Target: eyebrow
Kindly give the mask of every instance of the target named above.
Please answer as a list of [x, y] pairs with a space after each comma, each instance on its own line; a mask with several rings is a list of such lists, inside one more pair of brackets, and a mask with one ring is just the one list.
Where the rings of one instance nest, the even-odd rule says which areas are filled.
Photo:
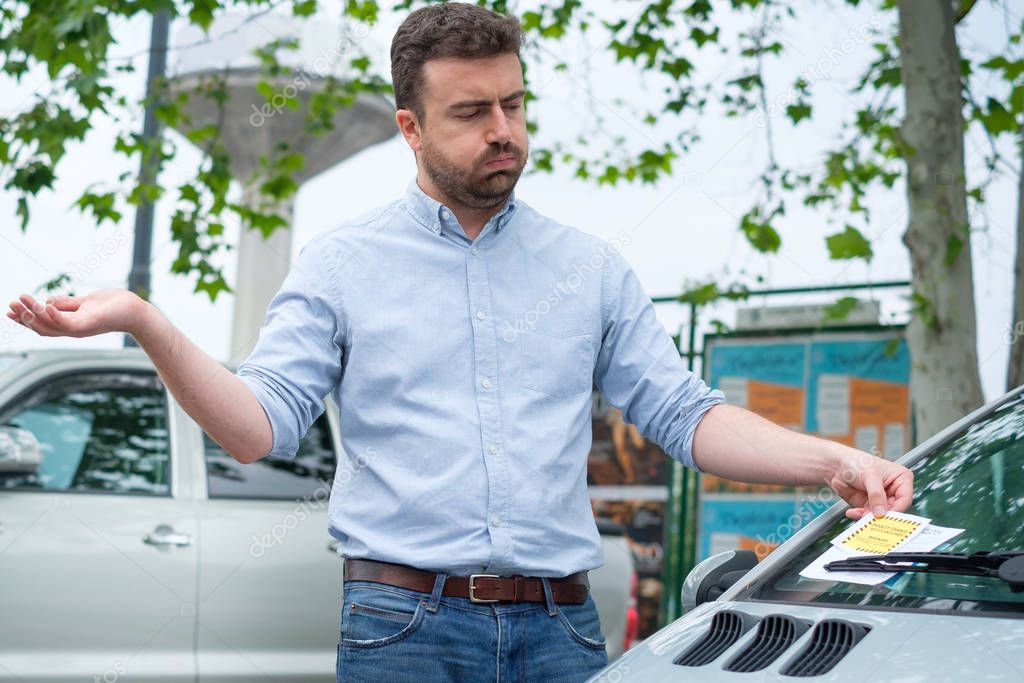
[[[461, 101], [453, 104], [448, 107], [449, 110], [453, 110], [465, 108], [489, 105], [491, 100], [482, 99], [478, 100], [471, 100]], [[520, 90], [501, 98], [500, 102], [503, 103], [510, 102], [525, 96], [525, 90]]]

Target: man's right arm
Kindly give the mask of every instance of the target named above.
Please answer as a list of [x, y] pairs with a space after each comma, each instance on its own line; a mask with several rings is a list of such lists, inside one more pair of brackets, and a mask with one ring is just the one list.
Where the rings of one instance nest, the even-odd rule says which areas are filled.
[[125, 332], [132, 335], [153, 362], [164, 384], [182, 407], [210, 437], [239, 462], [253, 462], [267, 455], [272, 447], [273, 435], [270, 421], [257, 397], [245, 382], [193, 343], [158, 309], [133, 293], [122, 289], [103, 289], [82, 297], [59, 296], [48, 299], [45, 305], [26, 295], [11, 303], [8, 317], [43, 336], [85, 337], [108, 332]]

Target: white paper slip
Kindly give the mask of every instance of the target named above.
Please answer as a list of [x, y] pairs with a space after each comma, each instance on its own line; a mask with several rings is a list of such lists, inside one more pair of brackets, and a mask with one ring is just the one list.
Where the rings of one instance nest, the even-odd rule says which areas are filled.
[[[837, 561], [864, 554], [846, 550], [844, 546], [835, 546], [830, 548], [799, 573], [803, 577], [813, 579], [852, 583], [864, 585], [876, 585], [882, 583], [895, 576], [898, 572], [859, 572], [829, 571], [825, 569], [825, 565], [833, 561]], [[963, 533], [964, 529], [943, 527], [928, 524], [913, 537], [899, 548], [898, 552], [928, 552]], [[837, 538], [844, 537], [846, 531]]]
[[959, 528], [943, 527], [929, 524], [916, 536], [899, 548], [899, 552], [928, 552], [933, 550], [939, 546], [963, 533], [964, 529]]
[[877, 518], [869, 512], [832, 541], [833, 545], [853, 554], [859, 555], [872, 554], [882, 554], [902, 548], [922, 531], [930, 523], [930, 519], [904, 513], [890, 512], [882, 517]]

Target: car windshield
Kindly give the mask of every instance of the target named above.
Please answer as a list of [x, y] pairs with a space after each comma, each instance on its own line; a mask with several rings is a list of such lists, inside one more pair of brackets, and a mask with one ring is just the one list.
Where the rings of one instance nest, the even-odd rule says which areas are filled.
[[[915, 500], [908, 512], [929, 518], [936, 525], [966, 529], [962, 534], [934, 550], [945, 552], [963, 552], [1024, 550], [1024, 396], [1008, 402], [987, 417], [975, 423], [937, 449], [931, 456], [915, 465]], [[744, 594], [747, 599], [870, 607], [991, 612], [1013, 612], [1024, 615], [1024, 592], [1015, 593], [999, 578], [906, 572], [876, 586], [807, 579], [798, 573], [829, 548], [831, 540], [852, 523], [844, 518], [822, 533], [785, 565], [751, 586]]]

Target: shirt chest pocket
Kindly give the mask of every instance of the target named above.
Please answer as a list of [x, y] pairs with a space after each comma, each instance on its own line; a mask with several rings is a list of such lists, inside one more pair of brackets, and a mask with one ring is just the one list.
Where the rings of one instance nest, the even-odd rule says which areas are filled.
[[564, 397], [591, 391], [593, 379], [593, 336], [589, 331], [568, 331], [561, 332], [546, 332], [532, 331], [521, 334], [518, 339], [521, 356], [520, 379], [521, 386], [526, 390], [554, 397]]

